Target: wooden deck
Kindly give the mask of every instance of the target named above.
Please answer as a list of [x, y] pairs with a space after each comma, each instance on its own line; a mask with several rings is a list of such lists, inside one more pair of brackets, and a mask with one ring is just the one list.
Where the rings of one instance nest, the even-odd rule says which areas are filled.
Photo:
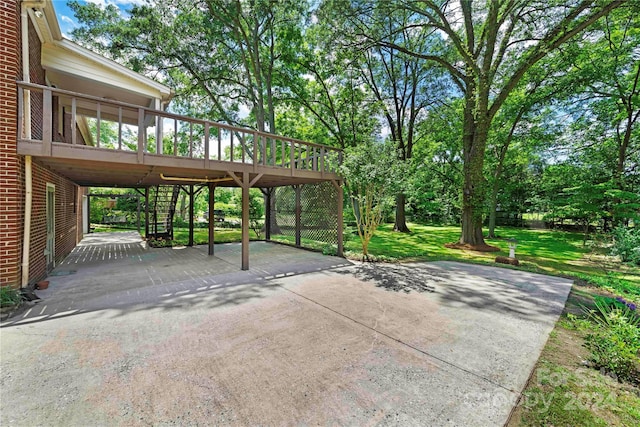
[[[31, 156], [58, 173], [83, 186], [118, 186], [141, 187], [160, 184], [185, 183], [185, 179], [197, 182], [247, 173], [253, 187], [264, 187], [341, 180], [336, 171], [343, 153], [338, 149], [282, 136], [174, 114], [158, 110], [33, 84], [18, 82], [19, 123], [30, 123], [30, 133], [20, 126], [18, 141], [18, 154]], [[237, 180], [227, 180], [218, 185], [237, 186]], [[26, 105], [30, 105], [31, 114], [25, 118]]]

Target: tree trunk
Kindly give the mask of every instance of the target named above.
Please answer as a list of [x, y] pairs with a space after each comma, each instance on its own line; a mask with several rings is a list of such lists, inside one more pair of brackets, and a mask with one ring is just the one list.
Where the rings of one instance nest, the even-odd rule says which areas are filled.
[[276, 189], [274, 189], [272, 197], [270, 197], [270, 208], [269, 206], [270, 212], [270, 234], [272, 235], [277, 234], [281, 234], [281, 230], [277, 222], [276, 215], [276, 205], [277, 193]]
[[[476, 120], [474, 113], [475, 105], [473, 98], [473, 90], [468, 96], [467, 103], [465, 107], [465, 119], [463, 141], [463, 154], [464, 158], [463, 171], [462, 220], [462, 231], [459, 243], [473, 245], [485, 245], [482, 229], [482, 220], [486, 189], [486, 181], [483, 174], [484, 157], [488, 135], [488, 125], [486, 120]], [[483, 115], [478, 112], [479, 117]]]
[[495, 231], [496, 221], [497, 197], [497, 187], [494, 183], [494, 187], [492, 191], [490, 203], [489, 221], [488, 230], [488, 238], [496, 238]]
[[187, 194], [185, 192], [181, 192], [180, 194], [179, 211], [179, 216], [184, 222], [186, 219], [186, 208], [187, 210], [186, 202], [186, 198]]
[[394, 227], [394, 231], [402, 232], [407, 233], [411, 230], [407, 227], [406, 222], [405, 210], [406, 198], [405, 194], [401, 193], [396, 196], [396, 211]]
[[496, 238], [495, 232], [496, 220], [496, 214], [498, 196], [499, 188], [499, 180], [502, 172], [504, 159], [506, 151], [507, 149], [503, 150], [497, 166], [494, 175], [494, 180], [491, 192], [490, 200], [489, 213], [489, 223], [488, 238]]

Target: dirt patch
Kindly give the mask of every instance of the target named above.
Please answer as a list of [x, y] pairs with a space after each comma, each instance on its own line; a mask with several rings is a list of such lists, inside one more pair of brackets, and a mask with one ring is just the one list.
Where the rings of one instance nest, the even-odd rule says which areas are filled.
[[498, 252], [502, 250], [497, 247], [485, 244], [479, 245], [464, 244], [456, 242], [451, 242], [453, 243], [448, 243], [444, 245], [446, 248], [453, 249], [467, 250], [479, 252]]

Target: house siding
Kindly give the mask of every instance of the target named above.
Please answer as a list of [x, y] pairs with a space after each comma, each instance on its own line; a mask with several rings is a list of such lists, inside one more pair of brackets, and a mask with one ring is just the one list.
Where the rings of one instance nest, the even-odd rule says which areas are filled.
[[[17, 89], [16, 82], [21, 76], [20, 41], [20, 2], [0, 2], [0, 285], [20, 287], [24, 225], [25, 169], [23, 156], [17, 155]], [[46, 242], [46, 191], [47, 183], [55, 185], [55, 263], [61, 262], [82, 238], [82, 196], [85, 191], [72, 182], [41, 165], [34, 158], [32, 170], [32, 205], [30, 247], [29, 281], [34, 282], [46, 277], [46, 257], [44, 253]], [[30, 21], [29, 26], [29, 55], [31, 83], [45, 84], [45, 72], [40, 63], [41, 43], [34, 28]], [[43, 133], [40, 125], [43, 111], [41, 94], [32, 93], [31, 99], [32, 113], [32, 136], [39, 139]]]

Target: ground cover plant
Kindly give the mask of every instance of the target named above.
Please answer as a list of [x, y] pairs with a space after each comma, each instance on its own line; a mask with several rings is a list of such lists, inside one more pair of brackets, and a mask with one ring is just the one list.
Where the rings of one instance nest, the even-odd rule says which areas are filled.
[[21, 302], [21, 296], [19, 291], [15, 289], [8, 286], [2, 286], [0, 289], [0, 307], [8, 307], [16, 305]]
[[595, 300], [596, 310], [586, 310], [588, 318], [591, 322], [586, 324], [585, 346], [590, 352], [590, 361], [594, 367], [613, 374], [620, 379], [640, 386], [640, 318], [636, 312], [636, 304], [628, 302], [620, 297], [612, 301], [601, 297]]

